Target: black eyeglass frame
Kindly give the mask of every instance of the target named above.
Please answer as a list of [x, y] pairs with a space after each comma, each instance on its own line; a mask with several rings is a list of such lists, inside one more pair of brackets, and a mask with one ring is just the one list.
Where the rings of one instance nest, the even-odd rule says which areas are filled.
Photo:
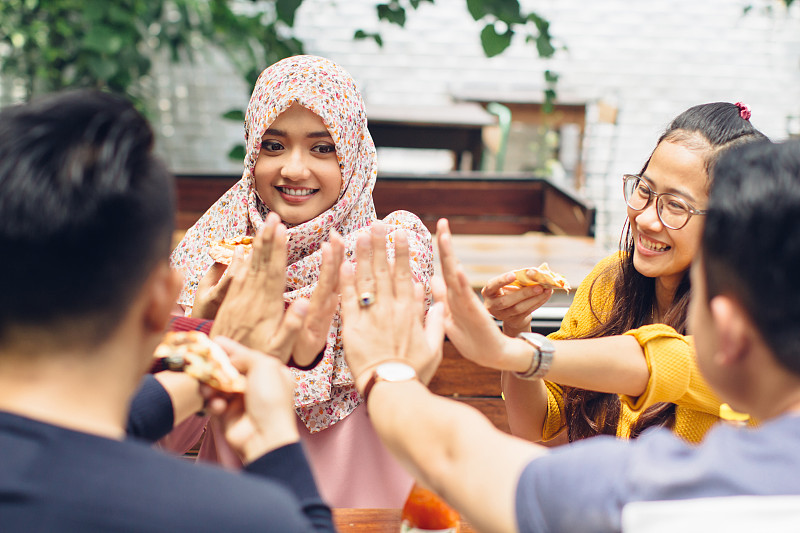
[[[677, 230], [681, 229], [687, 225], [693, 215], [698, 215], [702, 216], [707, 214], [707, 210], [701, 210], [697, 209], [682, 198], [672, 193], [657, 193], [643, 180], [642, 176], [633, 174], [623, 174], [623, 195], [627, 206], [636, 211], [643, 211], [648, 208], [655, 199], [656, 207], [656, 213], [659, 220], [664, 226], [670, 229]], [[665, 196], [674, 197], [686, 206], [688, 214], [684, 223], [676, 227], [666, 223], [662, 218], [659, 206], [659, 199]], [[629, 204], [629, 199], [626, 193], [627, 182], [632, 179], [637, 180], [647, 188], [649, 195], [645, 205], [641, 208], [637, 208]]]

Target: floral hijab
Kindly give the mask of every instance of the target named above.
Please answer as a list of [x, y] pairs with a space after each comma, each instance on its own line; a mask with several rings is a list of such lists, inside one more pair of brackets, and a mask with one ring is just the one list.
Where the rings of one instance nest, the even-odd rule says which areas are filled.
[[[256, 194], [254, 170], [264, 132], [280, 114], [296, 102], [319, 115], [333, 138], [342, 177], [342, 188], [336, 203], [317, 217], [288, 229], [288, 256], [286, 301], [311, 296], [317, 283], [321, 261], [321, 244], [328, 240], [329, 230], [334, 229], [344, 237], [347, 260], [354, 261], [356, 238], [376, 220], [372, 194], [377, 175], [376, 151], [369, 131], [363, 101], [352, 77], [340, 67], [327, 59], [311, 56], [294, 56], [278, 62], [263, 71], [256, 82], [245, 117], [246, 154], [242, 178], [217, 201], [186, 234], [170, 257], [173, 267], [183, 270], [185, 281], [178, 303], [188, 307], [192, 306], [199, 281], [213, 263], [207, 252], [210, 243], [219, 239], [254, 234], [262, 225], [269, 210]], [[341, 321], [338, 310], [332, 323], [322, 361], [309, 371], [293, 370], [297, 382], [295, 404], [298, 414], [312, 433], [326, 428], [347, 416], [361, 402], [344, 359], [340, 332]], [[431, 235], [417, 216], [405, 211], [396, 211], [385, 218], [389, 243], [393, 243], [393, 233], [402, 227], [408, 235], [413, 273], [430, 296], [430, 278], [433, 273]], [[395, 252], [390, 245], [390, 257]]]

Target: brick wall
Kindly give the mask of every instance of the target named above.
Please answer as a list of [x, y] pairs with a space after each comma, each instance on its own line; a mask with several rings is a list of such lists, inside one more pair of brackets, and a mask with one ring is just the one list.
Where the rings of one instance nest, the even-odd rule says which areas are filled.
[[[583, 153], [587, 181], [580, 192], [598, 206], [597, 235], [610, 249], [616, 245], [624, 216], [620, 174], [640, 170], [660, 132], [674, 115], [694, 104], [719, 100], [748, 102], [753, 111], [752, 122], [775, 140], [787, 137], [787, 117], [800, 114], [800, 5], [787, 10], [776, 0], [661, 0], [654, 2], [563, 0], [522, 1], [526, 8], [536, 10], [551, 21], [551, 33], [568, 48], [546, 63], [538, 58], [533, 46], [517, 38], [503, 55], [490, 59], [484, 57], [477, 37], [481, 27], [467, 13], [464, 0], [440, 0], [409, 13], [405, 29], [376, 22], [373, 0], [305, 0], [296, 18], [296, 31], [309, 52], [326, 56], [342, 64], [357, 79], [368, 105], [445, 105], [456, 95], [471, 92], [524, 95], [532, 99], [541, 97], [543, 68], [559, 72], [558, 98], [570, 103], [587, 103], [587, 127]], [[159, 134], [159, 148], [176, 171], [239, 172], [241, 166], [226, 159], [227, 150], [242, 139], [242, 125], [218, 118], [227, 109], [246, 107], [250, 88], [214, 53], [194, 63], [175, 66], [162, 62], [154, 73], [160, 115], [154, 118]], [[616, 124], [601, 123], [596, 115], [599, 101], [610, 102], [619, 108]], [[373, 41], [352, 41], [353, 32], [357, 29], [382, 32], [385, 44], [381, 49]], [[751, 12], [743, 16], [743, 6], [753, 4]]]

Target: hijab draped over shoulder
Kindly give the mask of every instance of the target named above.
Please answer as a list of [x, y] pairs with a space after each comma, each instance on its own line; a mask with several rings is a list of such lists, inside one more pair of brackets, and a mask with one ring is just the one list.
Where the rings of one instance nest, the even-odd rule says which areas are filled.
[[[320, 116], [333, 139], [342, 176], [342, 188], [334, 205], [313, 219], [288, 229], [288, 248], [287, 286], [284, 298], [288, 302], [300, 297], [310, 297], [316, 286], [321, 262], [321, 244], [328, 240], [329, 231], [335, 229], [345, 240], [347, 260], [354, 261], [355, 240], [377, 219], [372, 197], [377, 175], [376, 149], [368, 129], [364, 103], [352, 77], [340, 67], [327, 59], [311, 56], [296, 56], [279, 61], [262, 72], [256, 83], [245, 117], [246, 154], [242, 178], [217, 201], [186, 234], [171, 255], [172, 266], [184, 272], [185, 281], [178, 303], [188, 307], [192, 306], [199, 281], [214, 262], [208, 254], [209, 243], [224, 238], [255, 234], [262, 225], [269, 210], [256, 193], [254, 170], [264, 133], [280, 114], [296, 102]], [[340, 331], [341, 322], [338, 310], [330, 329], [322, 362], [309, 371], [293, 370], [297, 382], [295, 404], [299, 415], [311, 432], [322, 430], [347, 416], [362, 401], [353, 384], [353, 378], [344, 361]], [[413, 275], [425, 286], [428, 303], [430, 292], [429, 280], [433, 272], [431, 236], [429, 232], [416, 215], [405, 211], [396, 211], [385, 218], [389, 243], [393, 242], [392, 234], [402, 227], [408, 235]]]

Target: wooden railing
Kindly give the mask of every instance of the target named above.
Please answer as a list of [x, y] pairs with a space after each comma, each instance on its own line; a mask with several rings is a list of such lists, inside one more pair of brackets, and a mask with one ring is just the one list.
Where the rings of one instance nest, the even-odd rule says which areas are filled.
[[[586, 202], [557, 187], [548, 181], [530, 174], [492, 174], [480, 172], [460, 172], [447, 174], [414, 175], [406, 174], [380, 174], [373, 193], [377, 214], [381, 218], [395, 210], [408, 210], [419, 216], [432, 231], [438, 218], [449, 217], [452, 232], [462, 234], [520, 234], [532, 231], [561, 235], [594, 236], [595, 209]], [[177, 175], [177, 208], [176, 227], [186, 230], [227, 190], [238, 180], [239, 176], [225, 175], [182, 175]]]

